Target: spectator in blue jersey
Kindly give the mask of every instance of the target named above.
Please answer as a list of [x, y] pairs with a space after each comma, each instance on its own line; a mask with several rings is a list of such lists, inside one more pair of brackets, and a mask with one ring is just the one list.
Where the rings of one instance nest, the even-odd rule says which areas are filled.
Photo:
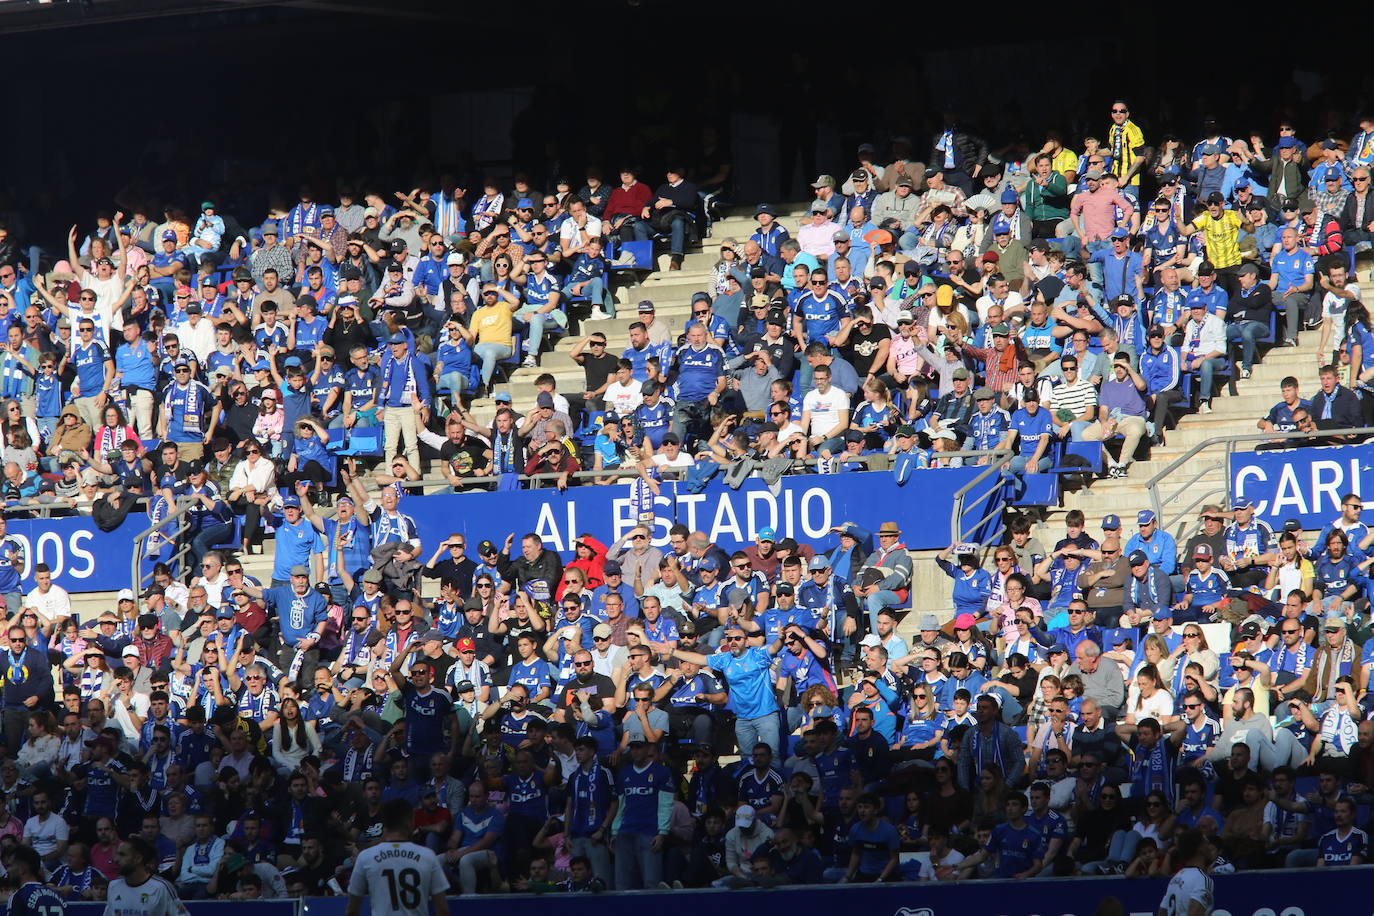
[[[1257, 424], [1257, 428], [1265, 432], [1291, 432], [1310, 429], [1315, 429], [1310, 416], [1311, 402], [1300, 396], [1300, 384], [1294, 376], [1287, 376], [1280, 382], [1281, 398]], [[1270, 442], [1257, 445], [1257, 449], [1289, 447], [1298, 444], [1302, 444], [1303, 440], [1275, 439]], [[1298, 418], [1302, 418], [1306, 427], [1300, 422]]]
[[675, 384], [676, 402], [672, 417], [672, 431], [681, 439], [690, 430], [693, 434], [704, 437], [710, 427], [710, 414], [724, 391], [728, 376], [725, 370], [725, 358], [722, 351], [708, 342], [706, 329], [699, 324], [687, 330], [687, 343], [673, 354], [667, 377]]
[[1212, 547], [1205, 543], [1198, 543], [1192, 552], [1193, 570], [1186, 575], [1183, 595], [1173, 607], [1176, 612], [1175, 620], [1186, 623], [1210, 622], [1225, 604], [1230, 603], [1226, 592], [1232, 587], [1227, 574], [1213, 566], [1214, 556]]
[[448, 843], [449, 849], [440, 857], [450, 868], [457, 867], [459, 894], [470, 894], [476, 891], [478, 873], [489, 874], [495, 881], [500, 879], [499, 857], [496, 851], [505, 829], [505, 818], [497, 808], [489, 803], [488, 789], [480, 779], [468, 786], [467, 805], [454, 816], [455, 828]]
[[973, 874], [976, 868], [989, 859], [995, 859], [996, 865], [993, 874], [999, 878], [1012, 878], [1020, 880], [1037, 876], [1042, 868], [1041, 858], [1044, 846], [1042, 831], [1026, 819], [1028, 804], [1024, 793], [1014, 792], [1007, 796], [1004, 805], [1006, 820], [993, 826], [990, 837], [983, 847], [963, 860], [958, 867], [961, 877]]
[[614, 774], [598, 762], [598, 743], [593, 737], [581, 737], [574, 741], [576, 768], [568, 777], [563, 819], [572, 856], [585, 856], [590, 862], [593, 874], [606, 880], [612, 875], [610, 848], [611, 827], [615, 816], [616, 783]]
[[264, 589], [245, 583], [243, 589], [250, 597], [263, 600], [267, 610], [274, 613], [279, 623], [282, 648], [278, 663], [283, 670], [294, 674], [292, 680], [305, 685], [311, 683], [319, 663], [319, 644], [325, 632], [327, 622], [328, 602], [310, 585], [308, 568], [304, 565], [297, 565], [290, 568], [290, 578], [287, 584]]
[[866, 792], [856, 800], [857, 819], [848, 836], [851, 850], [849, 863], [841, 883], [882, 883], [900, 878], [899, 863], [900, 841], [898, 831], [883, 814], [884, 808], [881, 798]]
[[1024, 472], [1039, 473], [1047, 470], [1051, 462], [1047, 451], [1055, 433], [1050, 411], [1041, 407], [1039, 392], [1034, 388], [1027, 388], [1021, 399], [1021, 405], [1011, 416], [1008, 428], [998, 447], [1003, 449], [1015, 447], [1019, 453], [1012, 458], [1009, 468], [1013, 473], [1020, 474]]
[[621, 767], [617, 775], [618, 804], [612, 828], [615, 853], [615, 887], [619, 890], [656, 888], [662, 874], [663, 858], [675, 796], [675, 782], [671, 771], [657, 760], [649, 742], [640, 740], [629, 743], [630, 762]]
[[1318, 855], [1316, 863], [1317, 867], [1332, 867], [1355, 866], [1364, 864], [1369, 854], [1369, 837], [1364, 831], [1354, 826], [1357, 808], [1354, 798], [1345, 797], [1337, 800], [1332, 807], [1334, 827], [1318, 839], [1317, 847]]
[[954, 583], [952, 597], [956, 614], [968, 613], [978, 617], [985, 612], [992, 589], [992, 574], [979, 566], [976, 549], [973, 545], [951, 545], [939, 553], [935, 559], [937, 564]]

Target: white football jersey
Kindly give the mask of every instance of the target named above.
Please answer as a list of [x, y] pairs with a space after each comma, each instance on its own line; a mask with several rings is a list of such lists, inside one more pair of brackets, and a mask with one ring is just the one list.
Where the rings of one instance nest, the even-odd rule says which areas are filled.
[[104, 916], [188, 916], [188, 912], [180, 900], [173, 884], [161, 877], [153, 876], [139, 886], [130, 886], [124, 878], [118, 878], [108, 884], [107, 901]]
[[372, 916], [428, 916], [430, 901], [433, 896], [448, 890], [450, 885], [435, 854], [429, 849], [410, 842], [382, 842], [359, 853], [349, 881], [348, 892], [351, 896], [370, 896]]
[[1187, 867], [1175, 874], [1168, 884], [1165, 895], [1160, 904], [1160, 909], [1168, 916], [1189, 916], [1190, 902], [1196, 899], [1201, 905], [1204, 916], [1211, 914], [1214, 904], [1213, 879], [1199, 868]]

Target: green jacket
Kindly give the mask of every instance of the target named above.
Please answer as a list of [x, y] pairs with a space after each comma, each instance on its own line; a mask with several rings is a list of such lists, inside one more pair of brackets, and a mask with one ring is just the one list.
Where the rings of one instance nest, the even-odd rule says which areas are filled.
[[1066, 179], [1062, 173], [1056, 171], [1051, 173], [1048, 183], [1043, 188], [1033, 180], [1028, 181], [1021, 194], [1023, 207], [1029, 219], [1033, 221], [1056, 220], [1066, 219], [1069, 214], [1070, 201]]

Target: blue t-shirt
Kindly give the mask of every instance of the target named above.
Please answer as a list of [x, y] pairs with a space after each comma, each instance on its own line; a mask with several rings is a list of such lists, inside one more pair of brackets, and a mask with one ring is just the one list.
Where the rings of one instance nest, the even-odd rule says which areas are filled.
[[1271, 269], [1278, 279], [1274, 290], [1276, 299], [1289, 289], [1300, 286], [1314, 274], [1315, 263], [1311, 255], [1297, 247], [1292, 253], [1281, 250], [1272, 258]]
[[317, 533], [310, 521], [302, 516], [294, 526], [284, 520], [276, 528], [274, 537], [275, 543], [275, 552], [272, 575], [275, 580], [284, 581], [290, 579], [290, 569], [297, 565], [304, 565], [308, 567], [311, 554], [315, 546]]
[[445, 736], [445, 724], [451, 720], [453, 704], [448, 695], [441, 690], [432, 687], [427, 695], [422, 695], [408, 682], [401, 685], [402, 707], [406, 724], [406, 750], [411, 756], [432, 754], [443, 751], [448, 745]]
[[688, 344], [676, 351], [674, 359], [678, 372], [676, 383], [677, 398], [694, 402], [704, 401], [716, 390], [717, 382], [724, 370], [724, 353], [718, 348], [709, 344], [698, 351]]
[[873, 828], [866, 827], [862, 821], [855, 823], [849, 834], [851, 849], [859, 851], [859, 874], [877, 876], [887, 867], [893, 853], [899, 849], [900, 841], [897, 829], [887, 820], [881, 818]]
[[1020, 828], [1013, 827], [1009, 822], [998, 824], [993, 828], [991, 839], [985, 848], [990, 852], [998, 854], [998, 863], [995, 874], [1000, 878], [1009, 878], [1028, 869], [1039, 857], [1043, 844], [1040, 830], [1026, 820]]
[[[1054, 427], [1049, 410], [1039, 407], [1033, 416], [1024, 408], [1017, 409], [1010, 419], [1010, 428], [1018, 433], [1018, 448], [1021, 455], [1028, 456], [1034, 454], [1041, 436], [1053, 434]], [[1044, 454], [1048, 454], [1048, 449]]]
[[1332, 830], [1324, 834], [1318, 842], [1318, 849], [1322, 862], [1326, 866], [1338, 866], [1351, 865], [1354, 856], [1367, 856], [1368, 838], [1364, 831], [1352, 826], [1344, 838], [1340, 837], [1339, 830]]
[[769, 673], [773, 658], [765, 649], [758, 647], [748, 647], [737, 657], [732, 652], [719, 651], [707, 658], [707, 666], [726, 679], [729, 686], [730, 706], [739, 718], [752, 719], [776, 713], [777, 706]]
[[269, 589], [264, 594], [269, 608], [275, 610], [278, 616], [282, 640], [292, 647], [315, 629], [327, 617], [328, 607], [325, 598], [312, 588], [307, 588], [305, 595], [297, 595], [290, 584]]
[[618, 775], [620, 793], [619, 832], [638, 836], [656, 836], [659, 832], [659, 815], [660, 793], [674, 794], [675, 781], [671, 771], [661, 763], [651, 763], [641, 770], [632, 765], [623, 766]]

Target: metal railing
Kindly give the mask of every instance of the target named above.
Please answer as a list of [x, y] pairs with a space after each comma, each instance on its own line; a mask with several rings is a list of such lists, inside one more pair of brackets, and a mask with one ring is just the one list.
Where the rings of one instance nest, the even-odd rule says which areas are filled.
[[143, 566], [148, 556], [147, 547], [150, 539], [155, 536], [167, 539], [174, 545], [174, 550], [166, 560], [175, 573], [181, 567], [183, 558], [190, 552], [190, 541], [184, 536], [190, 527], [189, 511], [198, 502], [193, 499], [182, 498], [177, 501], [176, 507], [161, 520], [134, 536], [131, 557], [131, 581], [135, 595], [139, 595], [152, 577], [152, 571], [142, 572]]
[[[981, 493], [969, 500], [969, 494], [994, 475], [1001, 475], [1016, 453], [1011, 450], [993, 450], [973, 453], [947, 453], [941, 456], [969, 454], [993, 459], [984, 471], [954, 493], [950, 519], [951, 544], [960, 543], [994, 518], [1002, 515], [1005, 505], [1000, 501], [992, 501], [1000, 492], [1000, 487], [995, 485], [989, 486]], [[990, 508], [975, 522], [964, 526], [965, 516], [983, 502], [990, 502]], [[994, 541], [1000, 537], [1005, 527], [1003, 522], [995, 531], [982, 537], [982, 541]]]
[[[639, 477], [638, 464], [626, 467], [597, 470], [582, 470], [569, 475], [570, 481], [594, 482], [608, 478], [623, 478], [627, 480]], [[438, 488], [440, 492], [449, 490], [453, 485], [446, 476], [431, 474], [400, 483], [403, 488]], [[846, 462], [856, 461], [865, 465], [868, 471], [890, 470], [893, 465], [892, 455], [885, 452], [846, 458]], [[1004, 454], [998, 450], [932, 453], [932, 459], [962, 458], [966, 461]], [[518, 475], [517, 479], [522, 483], [532, 484], [529, 489], [540, 489], [542, 484], [554, 483], [563, 474], [546, 472], [533, 475]], [[477, 489], [496, 485], [503, 479], [495, 476], [461, 478], [464, 489]], [[785, 476], [794, 476], [797, 471], [816, 473], [818, 458], [795, 459]]]
[[[1279, 440], [1326, 439], [1338, 436], [1374, 436], [1374, 427], [1263, 433], [1214, 437], [1197, 444], [1152, 477], [1146, 485], [1159, 527], [1164, 530], [1168, 527], [1167, 518], [1179, 519], [1176, 535], [1181, 532], [1195, 510], [1206, 504], [1220, 502], [1229, 507], [1231, 495], [1230, 458], [1240, 444], [1270, 443]], [[1219, 470], [1223, 473], [1220, 485], [1198, 486], [1204, 478]], [[1198, 454], [1216, 446], [1223, 446], [1220, 455], [1198, 461]], [[1309, 447], [1341, 447], [1337, 445]], [[1293, 447], [1302, 447], [1299, 442]]]

